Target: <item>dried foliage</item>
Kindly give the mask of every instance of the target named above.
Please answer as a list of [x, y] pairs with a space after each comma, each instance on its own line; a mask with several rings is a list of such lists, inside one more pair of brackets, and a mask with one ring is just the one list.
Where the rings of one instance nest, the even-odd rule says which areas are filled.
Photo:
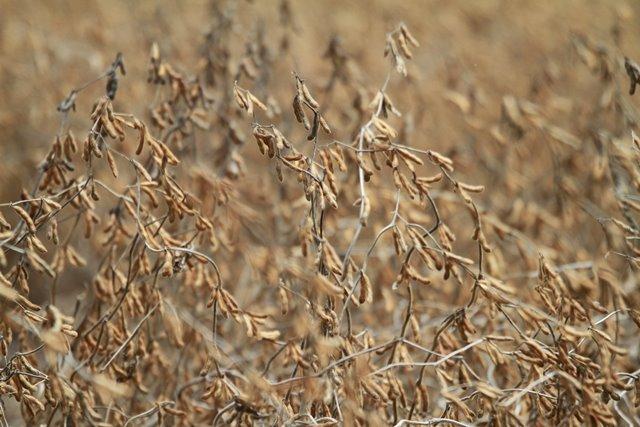
[[[493, 93], [452, 61], [433, 79], [422, 79], [425, 40], [403, 23], [371, 29], [360, 56], [337, 36], [305, 48], [316, 51], [315, 64], [293, 64], [303, 8], [283, 0], [278, 23], [261, 20], [248, 31], [239, 24], [241, 16], [275, 8], [275, 3], [214, 2], [204, 38], [193, 34], [190, 46], [197, 61], [177, 62], [161, 38], [150, 43], [148, 59], [117, 54], [103, 73], [87, 77], [58, 104], [59, 127], [22, 194], [0, 205], [0, 352], [1, 424], [58, 425], [611, 425], [640, 423], [640, 288], [640, 143], [634, 86], [640, 83], [640, 68], [622, 52], [620, 37], [631, 12], [621, 6], [611, 38], [598, 39], [581, 32], [567, 33], [561, 53], [550, 52], [542, 68], [519, 78], [531, 90]], [[444, 141], [434, 137], [431, 103], [448, 114], [440, 126], [459, 129]], [[374, 55], [385, 72], [381, 84], [371, 86], [362, 55]], [[148, 98], [127, 93], [137, 84], [152, 89]], [[421, 86], [431, 84], [438, 89], [426, 95]]]

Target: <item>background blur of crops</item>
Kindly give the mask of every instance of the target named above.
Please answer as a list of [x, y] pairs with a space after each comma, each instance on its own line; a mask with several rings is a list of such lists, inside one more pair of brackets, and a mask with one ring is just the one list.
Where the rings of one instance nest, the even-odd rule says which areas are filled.
[[[419, 82], [417, 96], [423, 100], [425, 138], [434, 143], [463, 148], [481, 145], [482, 141], [471, 141], [454, 108], [441, 108], [444, 102], [439, 94], [446, 84], [447, 68], [454, 67], [464, 80], [480, 88], [486, 97], [488, 114], [499, 115], [498, 101], [506, 94], [525, 96], [531, 92], [532, 80], [541, 78], [550, 61], [564, 66], [556, 95], [566, 100], [576, 112], [587, 109], [582, 101], [593, 91], [593, 82], [584, 68], [576, 67], [570, 44], [571, 32], [588, 34], [595, 39], [611, 41], [611, 32], [617, 24], [621, 27], [621, 49], [631, 58], [638, 52], [636, 6], [633, 2], [592, 1], [586, 7], [582, 1], [412, 1], [396, 2], [377, 0], [364, 2], [352, 1], [295, 2], [294, 12], [300, 31], [294, 42], [293, 53], [298, 65], [286, 64], [283, 69], [297, 69], [311, 80], [326, 78], [328, 65], [320, 59], [331, 37], [337, 34], [344, 40], [345, 49], [356, 58], [368, 84], [375, 87], [385, 77], [386, 63], [378, 48], [384, 43], [384, 33], [399, 21], [405, 21], [423, 45], [415, 54], [414, 78]], [[9, 200], [27, 181], [42, 152], [59, 126], [59, 115], [55, 108], [71, 88], [102, 72], [118, 51], [122, 51], [132, 72], [121, 102], [151, 95], [154, 89], [145, 83], [146, 54], [152, 41], [159, 42], [166, 54], [186, 68], [195, 66], [200, 41], [211, 23], [206, 1], [170, 2], [92, 2], [56, 1], [45, 4], [36, 1], [16, 2], [2, 0], [0, 19], [0, 134], [2, 138], [3, 170], [2, 200]], [[236, 31], [250, 31], [261, 18], [275, 37], [278, 1], [240, 2], [238, 18], [247, 26]], [[532, 166], [525, 176], [533, 178], [546, 171]], [[581, 120], [579, 114], [572, 114], [567, 120]], [[88, 96], [87, 105], [94, 101]]]
[[[442, 148], [460, 154], [464, 173], [473, 182], [490, 183], [499, 174], [509, 183], [508, 189], [483, 193], [484, 203], [508, 211], [517, 199], [544, 207], [553, 202], [557, 182], [549, 151], [536, 139], [522, 141], [515, 147], [499, 147], [511, 163], [482, 164], [476, 160], [477, 153], [492, 152], [496, 143], [487, 132], [472, 132], [456, 107], [442, 97], [449, 84], [463, 92], [477, 89], [481, 103], [477, 116], [496, 121], [500, 115], [500, 101], [505, 94], [548, 102], [556, 125], [569, 128], [579, 126], [597, 131], [597, 123], [589, 123], [589, 109], [598, 97], [597, 81], [579, 61], [571, 45], [571, 35], [584, 34], [597, 41], [612, 41], [612, 33], [619, 31], [620, 50], [632, 58], [640, 49], [635, 39], [638, 27], [634, 2], [590, 2], [587, 9], [581, 1], [482, 1], [474, 2], [408, 1], [399, 3], [376, 0], [369, 2], [350, 1], [296, 2], [293, 9], [299, 31], [292, 39], [292, 60], [279, 65], [279, 73], [301, 72], [308, 80], [322, 82], [328, 79], [329, 64], [321, 59], [332, 36], [339, 35], [347, 52], [354, 57], [365, 87], [379, 87], [387, 72], [387, 61], [381, 54], [385, 33], [400, 21], [406, 22], [421, 42], [411, 68], [412, 87], [400, 101], [406, 112], [419, 119], [420, 147]], [[61, 123], [56, 107], [71, 89], [104, 71], [116, 52], [123, 52], [129, 72], [118, 98], [129, 112], [142, 116], [148, 106], [136, 100], [153, 98], [154, 88], [146, 83], [147, 53], [152, 42], [158, 42], [167, 58], [186, 70], [197, 66], [200, 42], [211, 25], [210, 5], [206, 1], [170, 2], [50, 2], [52, 3], [3, 1], [0, 17], [0, 133], [2, 158], [0, 200], [13, 200], [29, 183]], [[241, 52], [248, 33], [261, 21], [275, 45], [278, 39], [278, 1], [239, 2], [233, 17], [238, 20], [236, 51]], [[569, 215], [572, 227], [561, 234], [572, 249], [586, 257], [603, 239], [593, 218], [578, 208]], [[87, 111], [103, 89], [100, 83], [78, 102], [78, 109]], [[552, 91], [537, 92], [536, 87], [550, 73], [556, 73]], [[273, 80], [268, 93], [290, 89], [288, 79]], [[552, 242], [558, 236], [545, 233], [544, 243]], [[615, 77], [624, 87], [626, 76], [619, 75]]]
[[[597, 137], [605, 131], [610, 139], [631, 144], [630, 129], [601, 108], [602, 86], [599, 76], [582, 63], [572, 41], [582, 36], [621, 55], [640, 60], [640, 5], [630, 1], [438, 1], [348, 0], [290, 2], [297, 30], [291, 38], [290, 55], [275, 65], [269, 86], [260, 90], [277, 98], [288, 113], [292, 90], [292, 71], [300, 73], [312, 87], [327, 82], [331, 68], [323, 55], [332, 37], [339, 36], [355, 67], [358, 81], [373, 92], [386, 78], [389, 60], [382, 55], [386, 33], [403, 21], [422, 45], [414, 50], [407, 81], [391, 80], [389, 90], [398, 108], [412, 120], [411, 146], [439, 150], [454, 159], [458, 178], [487, 188], [474, 197], [483, 210], [526, 235], [526, 240], [556, 264], [587, 263], [604, 268], [621, 281], [632, 302], [638, 302], [638, 276], [622, 257], [609, 254], [611, 247], [600, 218], [619, 215], [613, 184], [591, 172], [604, 157]], [[60, 114], [55, 108], [72, 89], [105, 71], [117, 52], [122, 52], [128, 72], [121, 80], [115, 108], [145, 119], [156, 88], [146, 82], [149, 49], [155, 41], [168, 61], [187, 73], [199, 66], [202, 41], [213, 23], [210, 2], [204, 0], [151, 2], [109, 1], [0, 1], [0, 203], [19, 199], [22, 189], [30, 190], [38, 167], [60, 127]], [[501, 120], [501, 102], [506, 95], [538, 104], [551, 124], [571, 133], [579, 143], [575, 148], [530, 131], [518, 140], [498, 141], [490, 129]], [[232, 17], [237, 22], [228, 50], [241, 54], [249, 35], [261, 24], [271, 45], [277, 45], [281, 32], [277, 0], [236, 1]], [[241, 202], [270, 212], [269, 197], [277, 192], [278, 185], [266, 179], [269, 168], [251, 143], [243, 154], [249, 167], [239, 186]], [[60, 284], [62, 310], [71, 311], [76, 297], [92, 274], [91, 265]], [[83, 129], [93, 102], [105, 92], [103, 82], [89, 88], [78, 101], [78, 114], [70, 115], [71, 125]], [[502, 277], [524, 277], [538, 265], [515, 262], [520, 256], [515, 246], [504, 250], [500, 266], [516, 265]], [[640, 98], [627, 95], [628, 80], [621, 66], [612, 79], [634, 111]], [[468, 217], [465, 211], [442, 208], [454, 228]], [[47, 300], [47, 290], [32, 284], [32, 298], [37, 304]], [[262, 236], [256, 239], [269, 248], [269, 226], [257, 220]], [[638, 345], [629, 345], [630, 370], [638, 368]], [[213, 159], [198, 157], [189, 167], [208, 169]], [[460, 251], [474, 257], [474, 245], [461, 238]], [[338, 88], [335, 104], [350, 102], [346, 89]], [[367, 313], [362, 322], [372, 326], [379, 313]], [[371, 224], [378, 231], [389, 219], [380, 216]], [[327, 116], [338, 124], [342, 118], [338, 107]], [[462, 94], [463, 101], [451, 102], [451, 93]], [[383, 315], [399, 319], [401, 309]], [[91, 245], [80, 242], [79, 246], [90, 255]], [[465, 304], [455, 298], [450, 301], [452, 307]], [[398, 331], [389, 329], [382, 334], [391, 337]], [[633, 343], [633, 331], [623, 339]], [[472, 95], [472, 107], [465, 106]]]

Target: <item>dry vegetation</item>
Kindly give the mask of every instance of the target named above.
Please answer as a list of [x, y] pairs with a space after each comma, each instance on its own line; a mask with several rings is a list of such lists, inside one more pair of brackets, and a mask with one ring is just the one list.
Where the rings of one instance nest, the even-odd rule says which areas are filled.
[[0, 184], [0, 425], [499, 425], [640, 425], [640, 137], [636, 84], [640, 84], [639, 9], [616, 3], [535, 2], [322, 2], [228, 0], [157, 5], [123, 2], [39, 4], [0, 2]]

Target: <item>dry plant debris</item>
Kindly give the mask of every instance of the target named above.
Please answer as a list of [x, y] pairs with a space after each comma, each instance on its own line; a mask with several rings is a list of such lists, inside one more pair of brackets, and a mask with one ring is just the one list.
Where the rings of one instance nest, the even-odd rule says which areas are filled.
[[[0, 424], [22, 421], [30, 425], [456, 425], [638, 425], [640, 421], [640, 285], [640, 143], [634, 95], [640, 70], [613, 42], [575, 33], [566, 41], [569, 64], [550, 59], [542, 74], [531, 77], [531, 96], [488, 96], [481, 85], [448, 66], [440, 95], [453, 123], [483, 142], [470, 156], [463, 140], [437, 142], [422, 128], [424, 99], [418, 97], [420, 64], [413, 62], [425, 44], [402, 22], [386, 33], [375, 27], [366, 49], [390, 60], [382, 85], [370, 87], [358, 58], [338, 36], [331, 38], [321, 61], [325, 80], [317, 81], [300, 70], [279, 68], [299, 34], [295, 2], [281, 1], [280, 22], [272, 35], [259, 24], [254, 31], [237, 32], [234, 0], [213, 7], [213, 25], [199, 42], [196, 65], [176, 64], [158, 39], [150, 47], [146, 82], [156, 94], [131, 105], [119, 99], [141, 77], [124, 69], [142, 58], [118, 54], [105, 72], [72, 90], [58, 106], [61, 123], [29, 186], [18, 198], [0, 204]], [[571, 100], [554, 93], [570, 73], [580, 73], [598, 93], [582, 98], [584, 118], [561, 119]], [[550, 191], [543, 183], [522, 198], [529, 145], [551, 152], [537, 179], [553, 181]], [[96, 99], [85, 99], [101, 84], [105, 88]], [[45, 297], [34, 298], [35, 289], [45, 289]]]

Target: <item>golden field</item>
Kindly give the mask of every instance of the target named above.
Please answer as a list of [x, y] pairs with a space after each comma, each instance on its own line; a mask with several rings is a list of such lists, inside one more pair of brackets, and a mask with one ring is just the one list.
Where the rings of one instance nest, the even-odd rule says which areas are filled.
[[263, 1], [105, 2], [0, 0], [0, 373], [1, 425], [634, 425], [640, 423], [640, 287], [640, 144], [636, 84], [640, 82], [640, 8], [631, 1]]

